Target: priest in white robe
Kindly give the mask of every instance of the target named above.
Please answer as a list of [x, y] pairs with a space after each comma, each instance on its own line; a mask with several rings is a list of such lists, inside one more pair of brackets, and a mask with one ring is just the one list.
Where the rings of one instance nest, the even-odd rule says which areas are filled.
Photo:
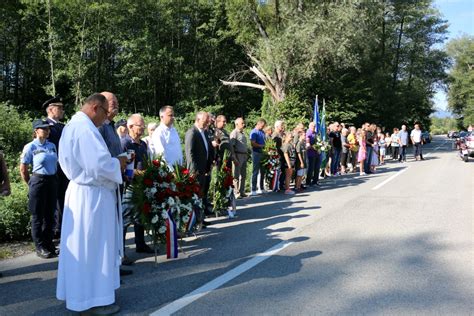
[[122, 183], [122, 171], [125, 167], [126, 157], [112, 158], [103, 139], [97, 128], [107, 119], [108, 103], [105, 97], [100, 94], [92, 94], [86, 101], [80, 111], [76, 113], [65, 127], [59, 145], [59, 164], [70, 182], [66, 193], [61, 234], [61, 238], [57, 285], [57, 299], [66, 301], [66, 308], [76, 312], [99, 309], [106, 314], [118, 312], [119, 308], [115, 303], [115, 290], [120, 286], [119, 268], [123, 249], [122, 244], [122, 228], [119, 204], [117, 200], [118, 185]]

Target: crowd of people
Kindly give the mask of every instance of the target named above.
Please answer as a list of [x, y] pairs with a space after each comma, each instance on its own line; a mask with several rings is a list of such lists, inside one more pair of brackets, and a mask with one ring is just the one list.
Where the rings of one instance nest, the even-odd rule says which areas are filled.
[[[44, 103], [47, 118], [33, 121], [34, 140], [24, 146], [20, 167], [21, 176], [29, 187], [29, 210], [32, 216], [31, 232], [37, 255], [45, 259], [60, 256], [58, 271], [57, 298], [66, 301], [67, 308], [74, 311], [92, 310], [107, 313], [117, 312], [114, 291], [120, 284], [119, 275], [132, 274], [131, 270], [120, 269], [121, 264], [128, 265], [133, 263], [125, 253], [124, 241], [127, 228], [133, 224], [137, 253], [154, 253], [145, 241], [145, 229], [135, 218], [131, 209], [124, 200], [134, 176], [144, 169], [148, 160], [160, 155], [170, 168], [176, 164], [185, 164], [190, 173], [196, 175], [204, 205], [203, 210], [197, 210], [197, 230], [211, 224], [205, 217], [212, 215], [212, 201], [209, 197], [212, 169], [226, 164], [233, 172], [234, 194], [237, 199], [246, 198], [247, 161], [252, 161], [250, 195], [259, 195], [271, 190], [293, 195], [311, 186], [318, 186], [320, 177], [337, 176], [358, 171], [361, 176], [373, 172], [389, 157], [402, 163], [406, 161], [406, 151], [410, 138], [414, 146], [416, 159], [422, 159], [422, 140], [420, 127], [417, 123], [409, 136], [406, 125], [385, 134], [381, 127], [367, 123], [358, 128], [334, 122], [329, 125], [327, 135], [321, 135], [314, 121], [307, 128], [301, 123], [288, 131], [284, 120], [278, 120], [270, 127], [264, 119], [259, 119], [247, 137], [245, 130], [245, 121], [243, 117], [235, 118], [233, 131], [226, 130], [227, 118], [223, 115], [215, 116], [207, 112], [198, 112], [193, 126], [188, 129], [182, 141], [174, 125], [174, 110], [172, 106], [163, 106], [159, 112], [160, 122], [146, 124], [141, 114], [133, 114], [126, 120], [113, 121], [119, 111], [119, 103], [114, 93], [102, 92], [89, 96], [81, 108], [65, 126], [62, 122], [65, 107], [57, 96]], [[275, 144], [279, 159], [278, 183], [271, 187], [265, 180], [267, 171], [262, 164], [266, 144], [270, 139]], [[61, 242], [58, 250], [53, 241], [56, 236]], [[327, 137], [328, 147], [320, 144]]]

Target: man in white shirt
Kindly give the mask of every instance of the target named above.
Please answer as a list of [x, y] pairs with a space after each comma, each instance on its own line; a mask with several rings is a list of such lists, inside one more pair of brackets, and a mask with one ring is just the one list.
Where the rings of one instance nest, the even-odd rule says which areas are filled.
[[398, 136], [399, 134], [400, 153], [399, 163], [400, 162], [406, 162], [406, 149], [408, 145], [408, 134], [407, 130], [406, 125], [402, 125], [402, 129], [400, 130]]
[[174, 112], [173, 107], [168, 105], [161, 108], [159, 112], [160, 118], [160, 124], [153, 133], [152, 137], [152, 141], [154, 148], [154, 155], [161, 155], [171, 169], [176, 164], [182, 164], [183, 160], [183, 156], [181, 146], [181, 142], [177, 130], [173, 127], [174, 119]]
[[416, 161], [421, 160], [422, 154], [422, 148], [421, 150], [422, 144], [422, 133], [419, 124], [415, 124], [414, 126], [414, 130], [412, 130], [410, 136], [411, 140], [414, 145], [414, 154]]

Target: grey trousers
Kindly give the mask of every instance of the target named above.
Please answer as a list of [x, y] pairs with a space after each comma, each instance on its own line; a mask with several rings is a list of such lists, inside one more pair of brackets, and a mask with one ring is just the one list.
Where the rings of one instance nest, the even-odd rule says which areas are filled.
[[237, 166], [234, 162], [233, 165], [233, 173], [234, 181], [233, 179], [234, 188], [234, 192], [235, 196], [242, 195], [245, 193], [246, 176], [247, 166], [247, 154], [235, 153], [235, 157], [238, 162]]

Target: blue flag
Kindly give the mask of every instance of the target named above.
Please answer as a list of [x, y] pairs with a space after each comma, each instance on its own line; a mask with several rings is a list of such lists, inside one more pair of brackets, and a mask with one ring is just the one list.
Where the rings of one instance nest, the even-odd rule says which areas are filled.
[[320, 129], [319, 111], [318, 100], [318, 96], [316, 95], [314, 104], [314, 108], [313, 115], [314, 115], [313, 120], [315, 123], [315, 130], [316, 134], [319, 133]]
[[318, 130], [318, 134], [320, 135], [321, 140], [326, 141], [326, 118], [325, 103], [323, 99], [323, 105], [321, 113], [320, 125]]
[[[323, 98], [323, 105], [321, 113], [321, 117], [320, 128], [319, 136], [322, 141], [326, 141], [327, 136], [326, 135], [326, 116], [325, 105], [325, 101]], [[328, 159], [326, 152], [322, 152], [321, 155], [321, 163], [320, 168], [324, 170], [326, 166], [327, 162], [327, 157]]]

